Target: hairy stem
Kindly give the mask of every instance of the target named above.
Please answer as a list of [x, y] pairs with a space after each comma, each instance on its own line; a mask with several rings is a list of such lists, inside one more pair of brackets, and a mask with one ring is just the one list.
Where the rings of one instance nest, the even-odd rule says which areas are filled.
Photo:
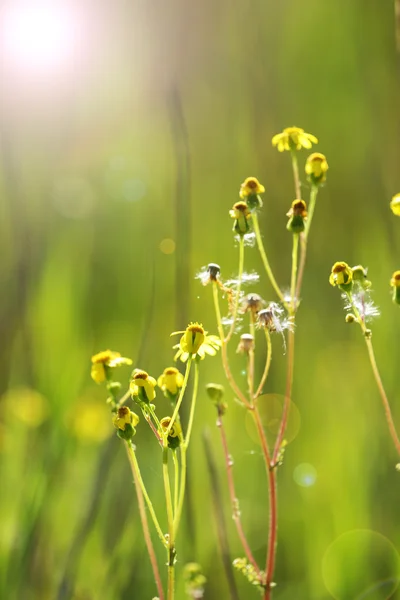
[[147, 549], [152, 567], [154, 577], [157, 589], [158, 596], [160, 600], [164, 600], [164, 593], [155, 553], [150, 534], [147, 518], [144, 500], [142, 490], [140, 483], [139, 471], [137, 469], [137, 461], [132, 461], [132, 456], [135, 456], [131, 442], [125, 442], [125, 445], [134, 480], [138, 500], [139, 512], [144, 536]]

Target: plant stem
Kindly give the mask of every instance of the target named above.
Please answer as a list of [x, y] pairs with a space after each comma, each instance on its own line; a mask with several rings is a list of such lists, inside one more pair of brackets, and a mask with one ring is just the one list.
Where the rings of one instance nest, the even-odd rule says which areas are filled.
[[261, 235], [259, 225], [257, 213], [254, 211], [252, 215], [253, 226], [256, 237], [257, 244], [264, 267], [271, 284], [280, 300], [280, 301], [286, 305], [283, 294], [279, 287], [273, 274], [266, 254]]
[[298, 257], [299, 235], [298, 233], [294, 233], [293, 236], [292, 259], [291, 284], [291, 312], [293, 317], [297, 308], [296, 287], [297, 267]]
[[168, 427], [164, 434], [164, 438], [167, 439], [170, 433], [174, 423], [177, 418], [187, 385], [191, 367], [192, 361], [192, 356], [189, 356], [186, 366], [185, 374], [184, 379], [176, 405], [171, 419]]
[[176, 514], [178, 505], [179, 489], [179, 464], [176, 451], [175, 449], [172, 453], [173, 458], [174, 470], [174, 514]]
[[400, 440], [394, 423], [389, 401], [386, 394], [380, 374], [376, 361], [371, 337], [368, 335], [368, 331], [363, 318], [354, 302], [352, 293], [348, 291], [347, 295], [351, 304], [353, 311], [362, 330], [368, 352], [369, 358], [373, 373], [382, 401], [387, 421], [389, 427], [389, 431], [397, 451], [400, 456]]
[[164, 547], [167, 547], [167, 543], [164, 535], [161, 528], [158, 520], [152, 503], [145, 486], [141, 473], [134, 449], [132, 443], [126, 443], [126, 445], [129, 461], [131, 465], [132, 470], [135, 474], [135, 484], [136, 480], [141, 489], [142, 494], [145, 500], [156, 530], [159, 537]]
[[245, 396], [238, 386], [232, 375], [229, 364], [227, 353], [227, 345], [225, 341], [222, 323], [218, 292], [219, 291], [217, 282], [213, 282], [213, 298], [218, 330], [222, 345], [221, 348], [221, 354], [223, 366], [227, 380], [233, 392], [242, 403], [249, 408], [250, 405]]
[[297, 155], [297, 151], [295, 150], [291, 150], [292, 167], [293, 171], [295, 189], [296, 199], [299, 199], [298, 200], [302, 198], [301, 193], [301, 183], [299, 173], [298, 160]]
[[239, 245], [239, 260], [238, 277], [238, 281], [235, 298], [232, 317], [233, 319], [229, 332], [225, 339], [225, 343], [228, 343], [231, 338], [233, 334], [236, 322], [241, 288], [243, 274], [244, 260], [244, 236], [240, 236]]
[[194, 419], [195, 410], [198, 391], [199, 377], [199, 367], [197, 362], [195, 362], [195, 370], [193, 388], [191, 405], [188, 423], [187, 430], [184, 442], [184, 445], [188, 448], [190, 440]]
[[135, 456], [131, 442], [125, 442], [125, 445], [134, 480], [137, 497], [138, 501], [139, 511], [144, 537], [150, 560], [157, 589], [158, 596], [160, 600], [164, 600], [164, 594], [156, 557], [149, 530], [145, 506], [140, 480], [139, 472], [137, 469], [137, 462], [132, 460], [132, 456]]
[[168, 453], [169, 451], [168, 446], [163, 446], [163, 473], [165, 496], [167, 512], [168, 526], [167, 567], [168, 565], [168, 589], [167, 600], [174, 600], [175, 578], [175, 539], [174, 520], [169, 473], [168, 464]]
[[267, 354], [265, 366], [263, 374], [260, 383], [254, 396], [255, 400], [261, 394], [264, 386], [267, 379], [271, 363], [272, 357], [272, 349], [271, 338], [270, 333], [265, 326], [264, 331], [266, 336], [267, 346]]
[[305, 226], [305, 230], [300, 237], [301, 253], [296, 290], [296, 298], [299, 299], [300, 297], [301, 288], [303, 279], [306, 261], [308, 241], [308, 237], [312, 221], [315, 208], [318, 191], [318, 186], [312, 184], [310, 195], [310, 199], [308, 209], [308, 214]]
[[255, 330], [254, 315], [251, 310], [249, 314], [250, 318], [250, 333], [253, 338], [253, 347], [249, 350], [248, 355], [248, 368], [247, 372], [248, 378], [248, 388], [250, 403], [252, 403], [254, 398], [254, 389], [255, 367]]
[[253, 565], [258, 575], [260, 574], [260, 569], [252, 553], [243, 529], [240, 512], [238, 504], [238, 500], [236, 495], [233, 475], [232, 462], [228, 448], [227, 439], [221, 412], [218, 412], [217, 426], [220, 431], [225, 461], [226, 473], [227, 471], [228, 485], [229, 492], [232, 508], [233, 518], [241, 544], [249, 562]]

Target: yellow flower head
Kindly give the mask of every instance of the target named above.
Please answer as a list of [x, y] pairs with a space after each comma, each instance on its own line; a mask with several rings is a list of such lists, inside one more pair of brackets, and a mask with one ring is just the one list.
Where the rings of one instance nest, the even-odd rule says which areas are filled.
[[[182, 430], [180, 424], [175, 419], [172, 426], [169, 431], [168, 437], [180, 437], [182, 433]], [[171, 417], [168, 416], [161, 419], [160, 422], [161, 427], [164, 433], [166, 433], [170, 425], [171, 421]]]
[[302, 148], [310, 149], [313, 144], [318, 144], [318, 139], [311, 134], [305, 133], [303, 129], [293, 126], [284, 129], [282, 133], [276, 134], [272, 139], [272, 145], [277, 147], [278, 151], [282, 152], [286, 150], [288, 151], [293, 150], [299, 150]]
[[101, 383], [105, 381], [107, 377], [107, 368], [113, 368], [124, 365], [131, 365], [132, 361], [128, 358], [124, 357], [118, 352], [107, 350], [94, 355], [91, 360], [92, 361], [91, 376], [96, 383]]
[[312, 183], [317, 184], [323, 183], [326, 179], [326, 174], [329, 167], [326, 158], [324, 154], [318, 153], [312, 153], [307, 159], [305, 167], [305, 171], [308, 176], [308, 180]]
[[287, 225], [287, 229], [293, 233], [300, 233], [305, 230], [305, 225], [304, 221], [307, 216], [307, 206], [304, 200], [297, 199], [292, 202], [291, 207], [287, 214], [289, 220]]
[[245, 200], [250, 196], [261, 194], [265, 192], [265, 187], [259, 182], [257, 178], [253, 177], [247, 177], [241, 185], [239, 193], [240, 197]]
[[233, 230], [240, 235], [244, 235], [248, 232], [250, 228], [249, 224], [249, 220], [251, 216], [251, 213], [248, 206], [245, 201], [241, 201], [234, 204], [232, 208], [229, 212], [230, 216], [235, 219]]
[[156, 394], [155, 391], [155, 387], [157, 383], [153, 377], [149, 376], [147, 372], [137, 369], [135, 369], [132, 375], [132, 378], [130, 382], [130, 393], [134, 400], [137, 396], [141, 401], [148, 402], [152, 402], [154, 399]]
[[115, 428], [120, 430], [125, 431], [127, 425], [131, 425], [133, 428], [136, 427], [139, 422], [139, 417], [126, 406], [125, 405], [118, 408], [117, 414], [113, 417], [113, 423]]
[[390, 285], [392, 286], [393, 290], [393, 300], [396, 304], [400, 304], [400, 270], [394, 272], [390, 281]]
[[196, 322], [190, 323], [184, 332], [181, 331], [172, 333], [171, 335], [183, 333], [179, 343], [172, 348], [179, 348], [174, 358], [176, 361], [179, 357], [182, 362], [188, 360], [189, 356], [193, 357], [197, 356], [204, 360], [206, 354], [214, 356], [221, 345], [221, 341], [217, 336], [213, 335], [208, 336], [202, 325]]
[[353, 274], [352, 270], [346, 262], [340, 261], [342, 262], [337, 262], [333, 265], [329, 279], [330, 284], [333, 286], [341, 286], [345, 289], [349, 289], [352, 284]]
[[400, 193], [399, 193], [394, 196], [393, 197], [390, 203], [390, 207], [394, 215], [399, 216], [400, 216]]
[[184, 379], [183, 375], [174, 367], [170, 367], [165, 369], [162, 375], [158, 378], [157, 383], [164, 393], [168, 393], [174, 396], [176, 396], [182, 387]]

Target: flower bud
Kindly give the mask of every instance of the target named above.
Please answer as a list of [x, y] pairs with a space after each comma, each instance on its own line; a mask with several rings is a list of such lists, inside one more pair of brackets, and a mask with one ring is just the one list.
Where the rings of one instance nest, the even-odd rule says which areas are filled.
[[240, 338], [240, 340], [239, 344], [237, 348], [237, 353], [240, 353], [247, 354], [254, 349], [254, 337], [250, 334], [242, 334]]
[[[169, 431], [168, 438], [168, 447], [172, 449], [176, 449], [179, 445], [181, 440], [182, 435], [182, 431], [180, 423], [176, 419]], [[161, 419], [160, 424], [162, 430], [165, 435], [170, 426], [171, 421], [171, 417], [165, 417]]]
[[394, 272], [390, 281], [390, 284], [393, 289], [393, 302], [397, 304], [400, 304], [400, 270]]
[[257, 178], [253, 177], [248, 177], [241, 185], [239, 194], [242, 200], [246, 201], [248, 206], [252, 211], [263, 206], [262, 200], [259, 194], [265, 193], [265, 187], [259, 182]]
[[136, 434], [135, 428], [139, 422], [139, 417], [126, 406], [119, 407], [117, 412], [113, 419], [113, 423], [114, 427], [118, 430], [118, 436], [125, 440], [129, 440]]
[[167, 397], [171, 399], [175, 399], [183, 385], [184, 378], [177, 368], [173, 367], [169, 367], [164, 370], [162, 375], [158, 378], [157, 383]]
[[225, 388], [221, 385], [213, 383], [206, 384], [206, 392], [208, 396], [216, 407], [220, 415], [226, 414], [227, 406], [223, 401], [223, 397], [225, 392]]
[[130, 392], [133, 400], [139, 404], [144, 403], [148, 404], [150, 402], [154, 400], [156, 394], [155, 392], [156, 380], [152, 377], [148, 375], [148, 373], [139, 369], [135, 369], [132, 374], [132, 378], [130, 384]]
[[346, 315], [345, 319], [346, 323], [352, 323], [357, 321], [357, 319], [355, 315], [351, 313], [350, 313]]
[[287, 225], [287, 230], [293, 233], [301, 233], [305, 228], [305, 220], [307, 216], [307, 207], [305, 201], [300, 199], [295, 199], [292, 203], [291, 207], [287, 214], [289, 218]]
[[307, 178], [309, 182], [315, 184], [313, 185], [318, 185], [326, 181], [326, 174], [329, 167], [326, 158], [324, 154], [318, 153], [312, 153], [307, 159], [305, 167], [305, 171], [308, 177]]
[[337, 286], [344, 291], [348, 292], [351, 291], [353, 284], [353, 274], [352, 270], [346, 262], [340, 261], [342, 262], [337, 262], [333, 265], [329, 279], [329, 281], [332, 286]]
[[233, 229], [238, 235], [242, 236], [246, 234], [250, 230], [249, 220], [251, 216], [251, 213], [245, 201], [241, 201], [234, 204], [232, 208], [229, 212], [230, 216], [235, 220], [234, 224]]
[[399, 216], [400, 216], [400, 193], [399, 193], [394, 196], [393, 197], [390, 203], [390, 207], [394, 215]]
[[372, 284], [367, 278], [367, 269], [365, 269], [362, 265], [358, 265], [354, 267], [352, 267], [353, 281], [358, 283], [364, 290], [366, 290], [370, 288]]

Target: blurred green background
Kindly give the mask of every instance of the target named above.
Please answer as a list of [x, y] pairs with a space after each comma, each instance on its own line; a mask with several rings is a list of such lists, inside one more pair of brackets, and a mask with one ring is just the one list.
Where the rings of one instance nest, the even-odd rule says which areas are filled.
[[[218, 262], [226, 279], [236, 274], [237, 255], [228, 212], [246, 175], [256, 175], [267, 187], [260, 225], [279, 284], [289, 284], [290, 244], [285, 215], [294, 196], [289, 156], [272, 149], [271, 136], [294, 124], [317, 136], [330, 165], [327, 185], [319, 194], [296, 333], [297, 349], [293, 400], [298, 410], [279, 480], [279, 537], [275, 600], [328, 600], [334, 593], [339, 600], [400, 598], [386, 578], [399, 577], [400, 526], [399, 519], [400, 475], [394, 469], [396, 458], [359, 330], [345, 324], [339, 293], [328, 285], [329, 268], [336, 259], [366, 265], [382, 315], [373, 326], [375, 348], [396, 421], [400, 427], [399, 360], [400, 314], [391, 302], [388, 283], [392, 272], [400, 267], [400, 221], [389, 212], [388, 201], [400, 188], [400, 95], [393, 1], [375, 0], [279, 0], [259, 0], [95, 2], [68, 3], [76, 27], [73, 53], [44, 67], [3, 48], [1, 63], [0, 340], [0, 597], [9, 600], [147, 600], [155, 595], [126, 455], [112, 428], [103, 390], [90, 379], [90, 356], [111, 347], [157, 377], [172, 359], [170, 332], [185, 327], [189, 320], [201, 320], [210, 333], [216, 333], [210, 290], [193, 277], [207, 262]], [[225, 383], [219, 357], [202, 362], [202, 384], [190, 457], [189, 490], [185, 523], [178, 540], [178, 600], [184, 599], [181, 565], [190, 560], [200, 561], [208, 580], [206, 599], [230, 598], [220, 552], [203, 436], [216, 462], [232, 559], [242, 554], [232, 522], [214, 410], [204, 393], [205, 382]], [[227, 426], [243, 520], [256, 556], [263, 562], [267, 534], [268, 510], [261, 453], [243, 419], [243, 412], [228, 392]], [[159, 450], [143, 424], [136, 439], [144, 477], [160, 511], [163, 507]], [[280, 337], [276, 337], [268, 394], [280, 395], [284, 392], [285, 361]], [[240, 599], [257, 598], [257, 593], [235, 573]], [[262, 271], [256, 249], [246, 251], [246, 269]], [[248, 289], [272, 300], [274, 294], [263, 276], [261, 284]], [[19, 2], [2, 5], [1, 24], [5, 32], [6, 12]], [[169, 410], [161, 394], [156, 404], [161, 415]], [[240, 379], [242, 360], [233, 354], [232, 360]], [[35, 36], [46, 39], [50, 25], [46, 25]], [[161, 566], [166, 560], [154, 538]], [[129, 371], [120, 372], [128, 383]]]

